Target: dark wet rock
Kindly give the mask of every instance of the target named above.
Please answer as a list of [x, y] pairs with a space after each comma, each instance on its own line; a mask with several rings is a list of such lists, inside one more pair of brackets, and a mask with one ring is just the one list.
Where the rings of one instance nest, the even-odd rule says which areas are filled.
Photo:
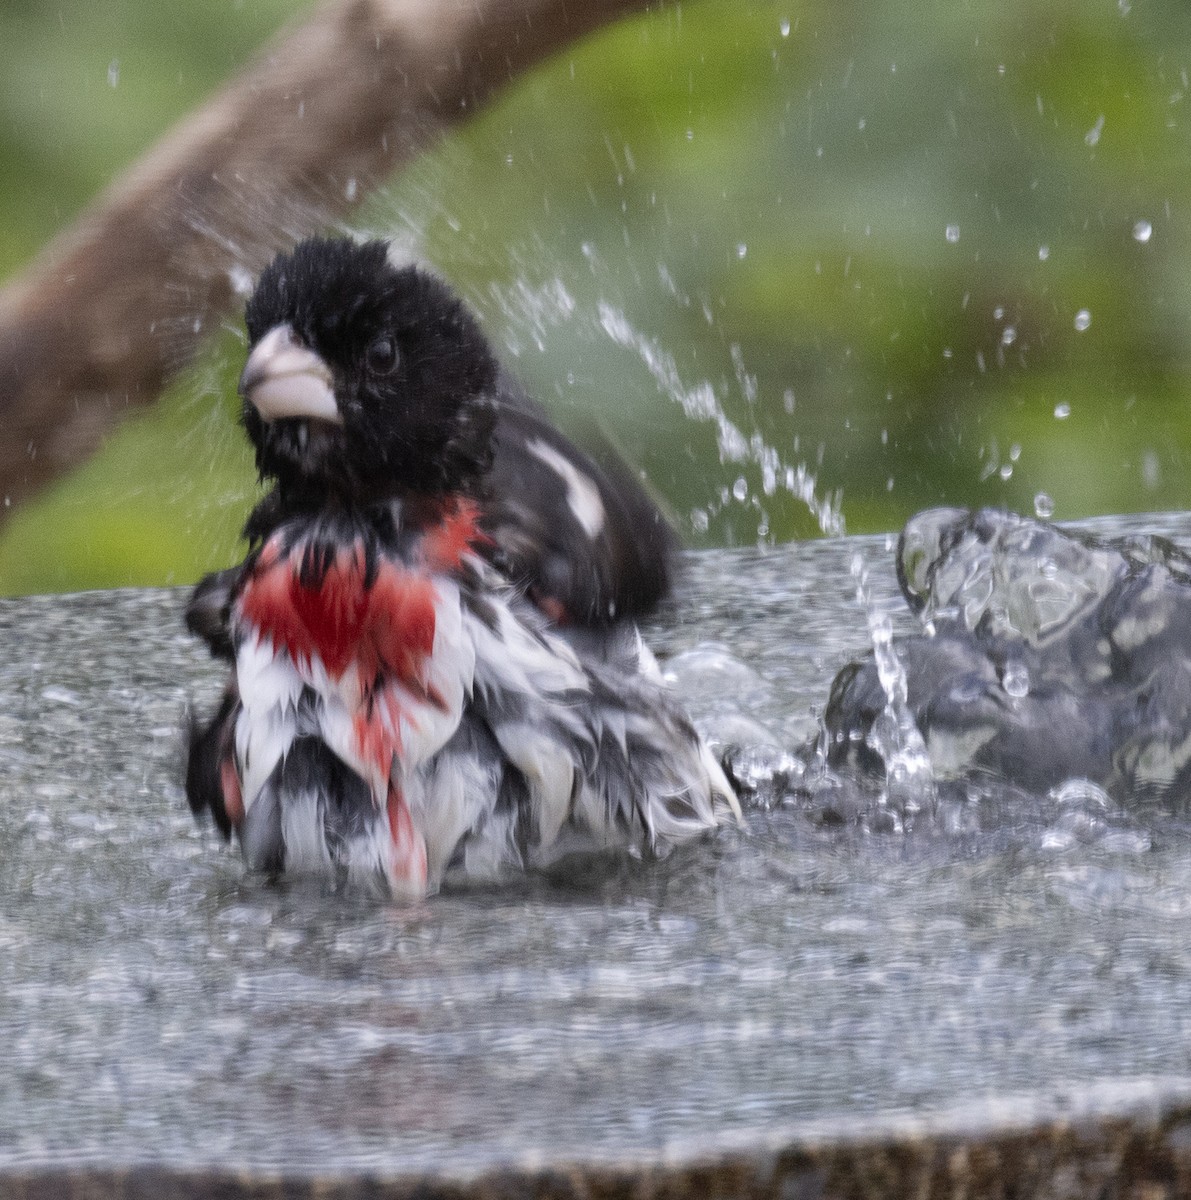
[[[942, 509], [918, 514], [906, 525], [897, 549], [897, 575], [904, 599], [921, 623], [922, 633], [897, 638], [893, 646], [905, 678], [905, 704], [923, 738], [936, 779], [993, 777], [1039, 793], [1077, 777], [1101, 784], [1115, 799], [1185, 806], [1191, 793], [1191, 559], [1164, 537], [1139, 535], [1103, 539], [1006, 512]], [[886, 755], [873, 730], [890, 701], [871, 653], [838, 672], [824, 717], [829, 764], [880, 775]]]

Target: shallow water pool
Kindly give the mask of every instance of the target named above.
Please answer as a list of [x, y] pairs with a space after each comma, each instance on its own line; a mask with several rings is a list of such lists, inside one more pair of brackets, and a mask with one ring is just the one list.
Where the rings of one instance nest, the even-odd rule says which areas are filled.
[[[316, 887], [246, 878], [237, 855], [192, 822], [179, 784], [185, 703], [213, 698], [220, 673], [181, 628], [181, 592], [116, 592], [0, 603], [0, 1032], [7, 1058], [0, 1088], [0, 1168], [79, 1161], [284, 1169], [474, 1172], [507, 1162], [642, 1158], [820, 1131], [871, 1128], [916, 1115], [1062, 1113], [1078, 1101], [1109, 1111], [1128, 1097], [1191, 1097], [1191, 830], [1174, 815], [1095, 809], [990, 788], [899, 829], [847, 814], [805, 798], [750, 810], [748, 825], [654, 863], [595, 861], [583, 877], [448, 894], [412, 908], [328, 895]], [[850, 561], [864, 554], [872, 598], [908, 630], [883, 537], [691, 555], [682, 588], [687, 599], [648, 633], [711, 734], [781, 752], [810, 736], [836, 669], [868, 646]], [[1146, 518], [1096, 525], [1191, 535], [1187, 519]]]

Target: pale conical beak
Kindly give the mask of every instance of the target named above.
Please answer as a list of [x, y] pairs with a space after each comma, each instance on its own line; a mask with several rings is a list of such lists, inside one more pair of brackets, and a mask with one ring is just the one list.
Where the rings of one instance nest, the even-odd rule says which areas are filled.
[[306, 418], [342, 425], [342, 418], [335, 400], [331, 370], [323, 359], [301, 343], [290, 326], [284, 323], [269, 330], [251, 351], [239, 381], [239, 392], [267, 422], [285, 418]]

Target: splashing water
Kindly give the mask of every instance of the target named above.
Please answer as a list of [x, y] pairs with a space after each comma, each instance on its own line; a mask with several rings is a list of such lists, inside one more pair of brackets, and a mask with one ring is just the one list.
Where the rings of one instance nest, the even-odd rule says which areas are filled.
[[525, 351], [525, 341], [529, 340], [539, 353], [545, 350], [548, 329], [570, 318], [576, 310], [576, 301], [561, 278], [556, 276], [537, 286], [531, 285], [524, 274], [519, 274], [508, 284], [491, 284], [488, 292], [508, 319], [505, 344], [511, 354], [519, 358]]
[[[763, 492], [772, 496], [780, 487], [804, 503], [823, 532], [831, 536], [843, 535], [845, 527], [838, 494], [824, 499], [818, 495], [816, 478], [802, 461], [794, 467], [784, 463], [776, 449], [766, 443], [758, 432], [748, 438], [724, 411], [710, 382], [705, 380], [689, 388], [683, 381], [673, 356], [653, 340], [635, 330], [622, 311], [601, 300], [598, 311], [600, 327], [613, 342], [636, 353], [650, 372], [662, 392], [680, 405], [685, 415], [691, 420], [714, 424], [717, 432], [717, 445], [721, 463], [753, 463], [761, 469]], [[756, 397], [756, 379], [745, 371], [739, 348], [734, 348], [733, 357], [739, 386], [746, 399]]]
[[873, 725], [868, 737], [869, 747], [880, 756], [885, 766], [885, 785], [879, 801], [903, 821], [924, 809], [933, 809], [937, 797], [929, 753], [909, 707], [907, 676], [893, 644], [893, 628], [890, 616], [875, 603], [870, 592], [868, 570], [862, 555], [856, 554], [851, 561], [851, 574], [856, 583], [856, 600], [866, 613], [879, 679], [886, 698], [885, 708]]

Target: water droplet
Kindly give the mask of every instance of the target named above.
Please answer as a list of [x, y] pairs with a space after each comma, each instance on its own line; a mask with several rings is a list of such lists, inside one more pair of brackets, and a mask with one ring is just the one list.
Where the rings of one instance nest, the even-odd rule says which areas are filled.
[[358, 193], [358, 180], [354, 177], [350, 177], [346, 182], [344, 188], [344, 197], [348, 203], [354, 202]]
[[1002, 678], [1002, 685], [1004, 690], [1009, 696], [1020, 699], [1028, 694], [1030, 687], [1030, 680], [1028, 668], [1023, 663], [1011, 661], [1006, 663]]
[[1144, 486], [1150, 490], [1154, 490], [1161, 484], [1161, 467], [1158, 455], [1153, 449], [1147, 449], [1142, 456], [1141, 465], [1141, 475]]
[[688, 141], [693, 140], [694, 134], [693, 129], [686, 129], [686, 137]]
[[736, 254], [739, 259], [745, 258], [747, 254], [747, 244], [743, 243], [739, 243], [736, 247]]
[[1065, 420], [1070, 416], [1071, 410], [1070, 404], [1066, 402], [1061, 402], [1055, 406], [1054, 413], [1055, 420]]
[[1007, 481], [1012, 477], [1014, 470], [1012, 463], [1005, 463], [1000, 467], [999, 472], [1000, 477], [1003, 481]]
[[107, 81], [109, 86], [114, 89], [118, 86], [120, 75], [120, 63], [118, 59], [113, 59], [109, 64], [107, 70]]
[[737, 501], [745, 501], [748, 495], [748, 485], [744, 477], [738, 477], [732, 488], [732, 494]]
[[252, 293], [254, 280], [252, 274], [243, 266], [239, 264], [233, 264], [228, 271], [229, 282], [234, 293], [238, 296], [246, 297]]
[[782, 37], [784, 38], [789, 36], [791, 27], [788, 19], [783, 18], [779, 25], [779, 30]]
[[957, 243], [960, 239], [960, 228], [958, 224], [951, 223], [946, 226], [945, 231], [945, 237], [948, 243]]
[[1010, 445], [1009, 456], [1010, 462], [1016, 462], [1019, 460], [1022, 450], [1021, 444], [1014, 443]]
[[1047, 492], [1038, 492], [1034, 498], [1034, 510], [1037, 517], [1044, 520], [1052, 517], [1054, 512], [1054, 500]]
[[709, 518], [708, 513], [703, 509], [697, 508], [691, 511], [690, 519], [693, 529], [698, 533], [706, 533], [709, 527]]
[[995, 320], [1001, 320], [1004, 315], [1004, 307], [999, 305], [993, 309], [993, 316]]
[[1153, 230], [1151, 224], [1148, 220], [1142, 219], [1133, 224], [1132, 235], [1135, 240], [1142, 244], [1148, 243], [1152, 235]]
[[1074, 320], [1074, 327], [1076, 331], [1082, 332], [1088, 329], [1091, 323], [1091, 315], [1089, 310], [1085, 309], [1081, 309], [1076, 314]]
[[1015, 327], [1008, 326], [1002, 331], [1001, 342], [1003, 346], [1008, 346], [1012, 345], [1016, 338], [1016, 332]]
[[1102, 113], [1097, 119], [1092, 128], [1086, 133], [1084, 138], [1085, 142], [1089, 147], [1093, 147], [1097, 145], [1099, 141], [1105, 125], [1105, 117]]
[[1039, 260], [1044, 262], [1048, 260], [1050, 253], [1049, 245], [1044, 244], [1039, 246], [1038, 255]]

